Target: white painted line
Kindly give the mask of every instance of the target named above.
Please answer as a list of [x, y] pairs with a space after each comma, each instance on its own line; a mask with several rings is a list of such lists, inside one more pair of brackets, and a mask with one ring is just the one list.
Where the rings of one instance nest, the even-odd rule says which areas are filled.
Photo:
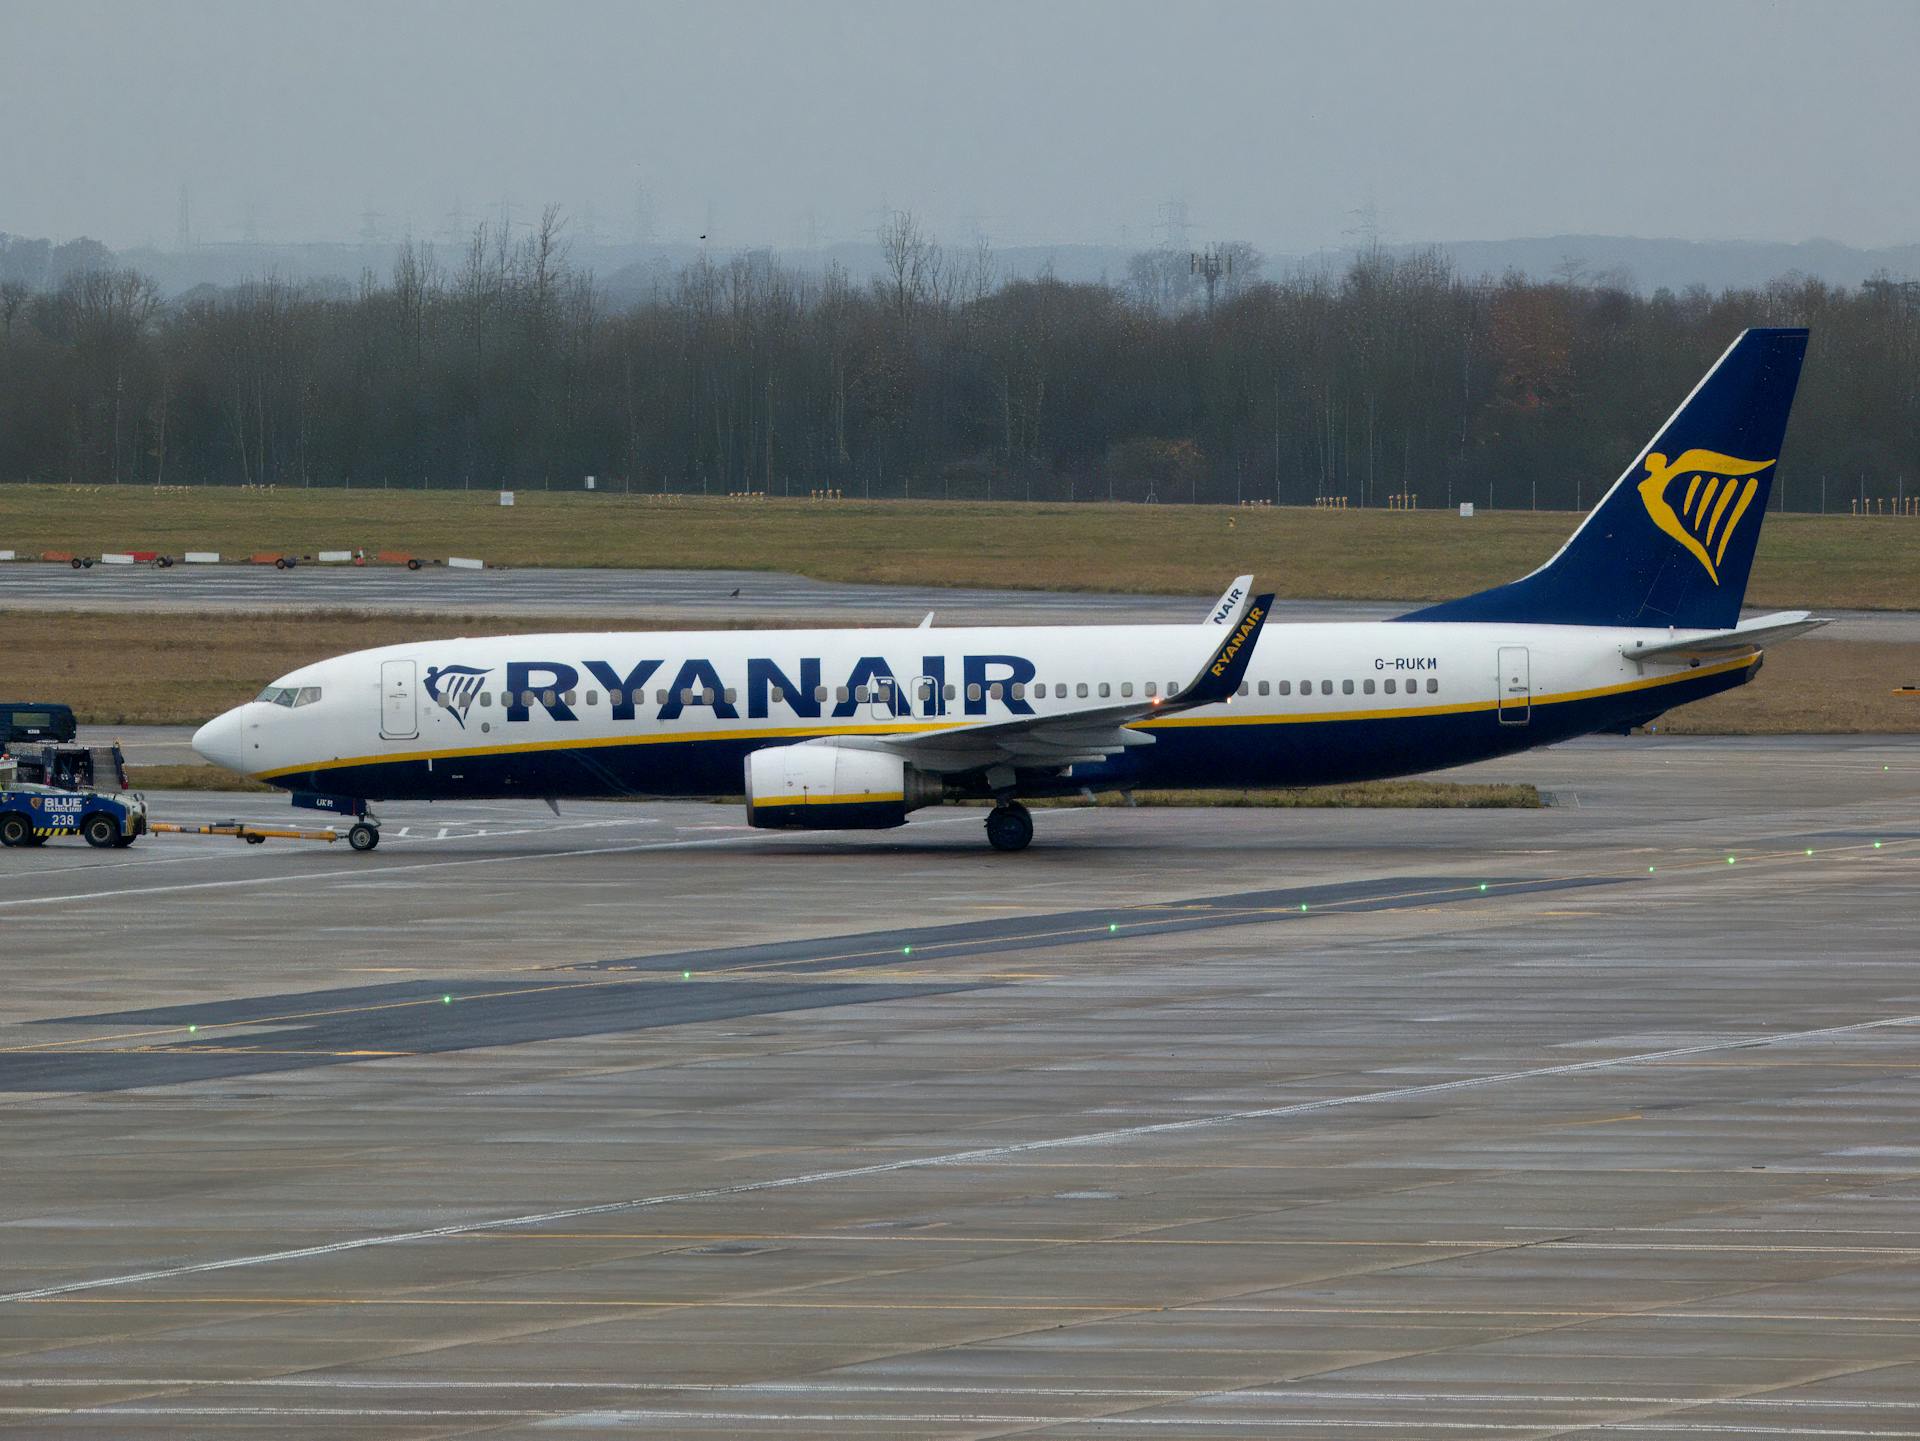
[[0, 562], [16, 560], [17, 556], [15, 551], [10, 549], [0, 550]]
[[316, 559], [319, 563], [335, 564], [352, 562], [353, 552], [349, 550], [325, 550], [317, 552]]
[[447, 566], [458, 569], [473, 570], [484, 569], [484, 562], [479, 559], [456, 557], [449, 557], [446, 562]]
[[646, 1210], [670, 1205], [718, 1200], [928, 1169], [987, 1164], [1043, 1152], [1128, 1143], [1148, 1137], [1189, 1133], [1247, 1123], [1274, 1121], [1362, 1106], [1399, 1103], [1520, 1082], [1529, 1082], [1655, 1064], [1740, 1049], [1757, 1049], [1818, 1041], [1920, 1024], [1920, 1013], [1792, 1032], [1748, 1035], [1694, 1045], [1558, 1065], [1521, 1069], [1267, 1107], [1262, 1107], [819, 1171], [400, 1232], [389, 1232], [309, 1246], [119, 1274], [0, 1294], [0, 1304], [26, 1302], [242, 1268], [307, 1260], [386, 1246], [417, 1243]]
[[99, 563], [105, 565], [131, 565], [135, 563], [133, 555], [126, 553], [103, 553], [98, 558]]
[[208, 551], [189, 551], [184, 554], [183, 561], [188, 564], [216, 564], [220, 562], [220, 553]]

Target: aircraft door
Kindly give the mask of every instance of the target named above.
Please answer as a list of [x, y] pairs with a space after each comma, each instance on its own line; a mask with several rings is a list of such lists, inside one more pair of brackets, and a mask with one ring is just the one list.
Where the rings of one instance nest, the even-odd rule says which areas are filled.
[[1497, 654], [1497, 713], [1499, 723], [1505, 725], [1524, 725], [1529, 722], [1531, 689], [1529, 649], [1525, 646], [1501, 646]]
[[412, 739], [418, 736], [416, 688], [416, 662], [410, 659], [383, 661], [381, 667], [381, 736], [386, 739]]
[[890, 722], [895, 720], [894, 699], [897, 682], [889, 677], [877, 677], [871, 682], [868, 694], [867, 713], [870, 720]]

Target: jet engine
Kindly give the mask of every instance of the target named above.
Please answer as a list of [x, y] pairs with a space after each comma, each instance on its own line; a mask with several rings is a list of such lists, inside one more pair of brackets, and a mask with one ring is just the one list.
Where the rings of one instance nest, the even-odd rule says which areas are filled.
[[840, 745], [807, 743], [756, 750], [745, 761], [745, 789], [749, 825], [760, 828], [811, 829], [891, 828], [903, 824], [908, 811], [940, 801], [945, 791], [940, 781], [886, 751], [858, 749]]

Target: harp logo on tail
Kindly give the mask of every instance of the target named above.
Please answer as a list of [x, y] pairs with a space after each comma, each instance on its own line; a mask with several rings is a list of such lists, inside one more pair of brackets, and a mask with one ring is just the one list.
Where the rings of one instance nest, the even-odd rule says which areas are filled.
[[456, 720], [463, 730], [466, 717], [489, 669], [451, 665], [430, 667], [424, 679], [424, 687], [430, 698]]
[[[1688, 449], [1670, 463], [1661, 452], [1652, 452], [1645, 459], [1647, 475], [1637, 486], [1650, 518], [1659, 529], [1676, 540], [1699, 561], [1716, 586], [1720, 583], [1717, 568], [1733, 535], [1760, 487], [1756, 475], [1774, 464], [1774, 460], [1748, 461], [1705, 449]], [[1685, 483], [1675, 496], [1668, 493], [1677, 481]]]

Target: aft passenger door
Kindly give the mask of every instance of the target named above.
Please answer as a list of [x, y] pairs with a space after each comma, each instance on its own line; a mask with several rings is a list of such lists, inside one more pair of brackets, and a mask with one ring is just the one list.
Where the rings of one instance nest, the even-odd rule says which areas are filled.
[[1530, 697], [1531, 693], [1529, 648], [1525, 646], [1501, 646], [1497, 654], [1497, 712], [1499, 723], [1505, 725], [1526, 725], [1530, 718]]
[[386, 739], [415, 739], [418, 735], [416, 687], [416, 662], [410, 659], [383, 661], [381, 667], [381, 736]]

